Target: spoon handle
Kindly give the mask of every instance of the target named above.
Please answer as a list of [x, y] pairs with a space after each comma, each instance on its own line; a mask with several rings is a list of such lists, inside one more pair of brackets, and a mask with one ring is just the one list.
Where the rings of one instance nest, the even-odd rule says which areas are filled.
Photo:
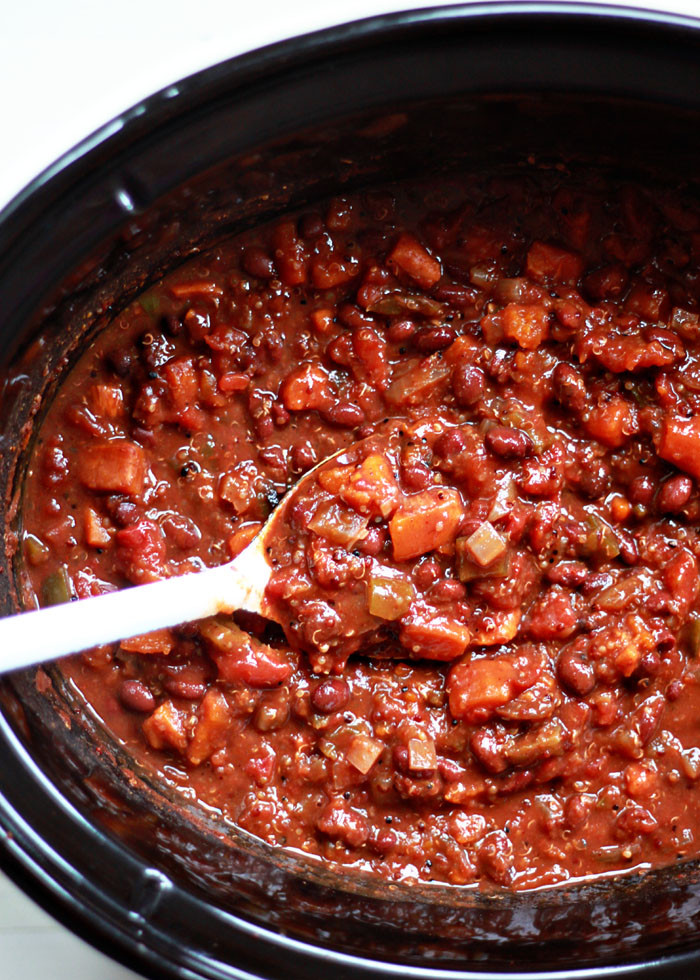
[[238, 609], [260, 612], [265, 585], [271, 570], [254, 542], [233, 561], [224, 565], [110, 593], [53, 606], [0, 619], [0, 672], [15, 670], [120, 639]]

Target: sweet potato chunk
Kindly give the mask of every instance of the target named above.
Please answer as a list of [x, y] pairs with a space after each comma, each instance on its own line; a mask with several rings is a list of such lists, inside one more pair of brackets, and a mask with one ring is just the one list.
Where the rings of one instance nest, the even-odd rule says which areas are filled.
[[700, 479], [700, 416], [693, 416], [689, 418], [674, 416], [668, 416], [664, 421], [658, 451], [660, 457], [675, 465], [697, 479]]
[[298, 411], [321, 410], [329, 408], [333, 401], [330, 389], [330, 381], [328, 373], [320, 362], [315, 361], [307, 363], [287, 376], [281, 386], [280, 395], [284, 407], [289, 411]]
[[149, 633], [138, 635], [122, 640], [120, 644], [122, 650], [147, 655], [169, 655], [174, 645], [174, 639], [170, 629], [159, 629]]
[[199, 765], [211, 756], [216, 749], [221, 748], [225, 743], [227, 734], [230, 728], [231, 715], [228, 703], [222, 692], [212, 688], [207, 693], [201, 703], [199, 710], [197, 723], [194, 733], [187, 750], [187, 759], [194, 765]]
[[143, 450], [136, 443], [123, 439], [118, 439], [89, 446], [79, 456], [79, 476], [84, 485], [92, 490], [111, 493], [121, 493], [137, 496], [143, 488], [145, 465]]
[[487, 720], [496, 708], [507, 704], [516, 694], [516, 667], [513, 659], [502, 657], [487, 658], [475, 660], [470, 658], [461, 661], [451, 669], [447, 684], [450, 712], [453, 717], [472, 722]]
[[378, 454], [372, 454], [366, 458], [350, 477], [349, 481], [340, 492], [341, 498], [348, 504], [360, 513], [387, 518], [394, 513], [402, 496], [391, 468], [386, 458]]
[[508, 303], [501, 312], [501, 321], [503, 332], [505, 337], [516, 342], [523, 350], [534, 350], [541, 345], [548, 335], [549, 313], [543, 306], [512, 303]]
[[187, 746], [187, 737], [185, 727], [186, 714], [178, 710], [172, 702], [168, 700], [162, 703], [144, 722], [142, 728], [144, 734], [151, 747], [157, 750], [172, 749], [180, 753], [185, 753]]
[[437, 283], [441, 277], [441, 270], [440, 263], [432, 256], [428, 252], [414, 236], [408, 233], [404, 233], [399, 238], [388, 258], [388, 264], [397, 266], [424, 289], [428, 289]]
[[470, 641], [470, 631], [467, 627], [447, 614], [440, 612], [422, 603], [415, 602], [401, 623], [399, 638], [402, 646], [414, 657], [445, 661], [453, 660], [462, 655]]
[[527, 276], [542, 284], [549, 281], [572, 284], [576, 283], [582, 274], [584, 266], [583, 261], [579, 255], [556, 246], [539, 241], [535, 241], [528, 252], [525, 269]]
[[394, 558], [398, 561], [405, 561], [434, 550], [448, 543], [454, 538], [463, 516], [464, 510], [461, 497], [457, 489], [446, 487], [433, 487], [407, 498], [388, 523], [394, 551]]

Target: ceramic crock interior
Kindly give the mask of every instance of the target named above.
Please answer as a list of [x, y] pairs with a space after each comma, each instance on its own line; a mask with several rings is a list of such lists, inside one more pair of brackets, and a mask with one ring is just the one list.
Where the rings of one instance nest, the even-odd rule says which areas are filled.
[[[269, 101], [270, 63], [251, 66], [235, 111], [224, 75], [212, 78], [183, 114], [154, 113], [161, 125], [150, 130], [137, 120], [132, 142], [101, 150], [86, 171], [76, 173], [59, 193], [64, 251], [58, 256], [55, 238], [18, 234], [14, 267], [0, 265], [0, 277], [14, 302], [0, 327], [0, 346], [12, 368], [3, 389], [0, 475], [10, 529], [0, 567], [3, 612], [18, 608], [26, 582], [15, 544], [21, 524], [21, 474], [44, 403], [83, 345], [145, 286], [187, 256], [242, 228], [341, 191], [384, 180], [470, 169], [593, 165], [617, 173], [684, 184], [696, 194], [694, 166], [700, 147], [700, 111], [670, 88], [687, 83], [656, 71], [656, 90], [609, 96], [587, 90], [582, 59], [576, 83], [557, 93], [552, 83], [469, 91], [464, 58], [477, 51], [468, 68], [485, 78], [484, 44], [492, 57], [534, 59], [525, 36], [513, 48], [511, 35], [495, 33], [473, 50], [474, 37], [407, 36], [398, 31], [394, 63], [387, 63], [377, 39], [341, 71], [343, 50], [314, 62], [313, 51], [301, 49], [293, 73], [282, 71], [277, 101]], [[203, 976], [234, 976], [237, 962], [270, 976], [311, 976], [323, 966], [318, 949], [349, 954], [347, 976], [381, 972], [390, 963], [445, 970], [543, 970], [639, 961], [696, 947], [700, 938], [700, 871], [695, 864], [521, 895], [437, 886], [390, 885], [361, 875], [339, 875], [308, 858], [268, 846], [183, 800], [136, 765], [92, 716], [55, 667], [14, 675], [3, 687], [5, 738], [18, 740], [0, 784], [7, 812], [16, 813], [70, 870], [77, 893], [83, 888], [82, 928], [95, 929], [100, 897], [128, 915], [123, 934], [150, 947], [150, 965], [167, 972], [178, 959]], [[630, 72], [625, 53], [597, 34], [597, 49]], [[37, 218], [50, 180], [23, 203]], [[552, 45], [552, 58], [577, 57], [569, 37], [564, 47]], [[351, 99], [341, 92], [343, 76], [361, 79]], [[637, 70], [649, 38], [636, 37]], [[279, 934], [312, 946], [279, 945]], [[254, 952], [250, 937], [258, 924], [264, 928]], [[669, 40], [665, 58], [679, 69]], [[638, 87], [652, 85], [653, 64]], [[167, 946], [175, 941], [186, 951], [175, 956]]]

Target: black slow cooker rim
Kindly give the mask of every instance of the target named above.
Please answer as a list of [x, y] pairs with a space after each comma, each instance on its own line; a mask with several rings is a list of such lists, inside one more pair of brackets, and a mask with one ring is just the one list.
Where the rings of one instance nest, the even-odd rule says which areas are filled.
[[[281, 935], [230, 913], [221, 913], [223, 927], [238, 938], [242, 952], [239, 967], [216, 963], [201, 949], [175, 947], [170, 937], [125, 903], [116, 901], [64, 860], [47, 839], [38, 834], [22, 814], [22, 802], [30, 795], [52, 811], [56, 820], [54, 840], [59, 846], [62, 834], [81, 833], [87, 853], [95, 845], [102, 858], [113, 857], [144, 879], [154, 870], [86, 820], [57, 790], [20, 740], [7, 716], [0, 712], [0, 747], [4, 770], [0, 785], [0, 868], [51, 915], [92, 944], [130, 968], [152, 976], [244, 978], [263, 977], [273, 968], [275, 952], [284, 956], [288, 976], [319, 976], [331, 966], [342, 976], [412, 976], [426, 980], [539, 980], [583, 980], [590, 977], [678, 976], [700, 964], [700, 950], [676, 953], [643, 962], [541, 972], [503, 972], [418, 968], [357, 957]], [[571, 31], [582, 25], [645, 33], [659, 44], [679, 38], [700, 47], [700, 21], [684, 15], [599, 4], [546, 2], [493, 2], [421, 9], [385, 14], [282, 41], [209, 67], [148, 97], [93, 133], [32, 180], [0, 213], [0, 281], [13, 256], [13, 248], [35, 232], [47, 208], [103, 166], [104, 162], [176, 119], [184, 109], [188, 113], [258, 79], [284, 75], [311, 58], [326, 59], [341, 51], [367, 45], [377, 46], [429, 30], [446, 31], [458, 26], [487, 30], [518, 21], [528, 26], [545, 23]], [[194, 911], [205, 904], [169, 881], [165, 888], [176, 905]], [[107, 216], [112, 231], [125, 214]], [[95, 228], [95, 241], [108, 229]]]

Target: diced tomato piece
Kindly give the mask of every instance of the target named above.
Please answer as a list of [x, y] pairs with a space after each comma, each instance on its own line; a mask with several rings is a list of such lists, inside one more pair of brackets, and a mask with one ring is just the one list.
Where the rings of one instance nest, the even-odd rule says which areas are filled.
[[220, 679], [230, 683], [243, 684], [257, 688], [275, 687], [287, 680], [291, 673], [292, 668], [290, 663], [284, 660], [280, 653], [246, 633], [233, 623], [223, 624], [214, 620], [201, 624], [200, 631], [209, 646], [209, 652], [218, 669]]
[[667, 416], [664, 420], [658, 450], [659, 456], [675, 465], [697, 479], [700, 479], [700, 416], [694, 416], [687, 418], [676, 416]]
[[540, 283], [552, 282], [575, 284], [583, 274], [584, 264], [582, 258], [577, 254], [553, 245], [539, 241], [535, 241], [529, 250], [526, 260], [525, 271], [528, 276]]
[[433, 487], [406, 498], [389, 522], [389, 530], [393, 545], [395, 561], [405, 561], [437, 549], [451, 541], [455, 536], [464, 515], [464, 507], [460, 494], [456, 489], [448, 487]]
[[147, 655], [167, 655], [172, 651], [174, 644], [174, 639], [170, 629], [165, 628], [156, 630], [146, 634], [138, 635], [122, 640], [119, 645], [123, 651]]
[[619, 448], [633, 435], [639, 430], [638, 417], [636, 407], [621, 396], [615, 395], [608, 401], [598, 403], [583, 420], [584, 428], [588, 434], [609, 448]]
[[231, 726], [231, 713], [227, 700], [221, 691], [211, 688], [202, 700], [198, 713], [197, 724], [187, 750], [187, 758], [192, 765], [199, 765], [211, 756], [216, 750], [224, 745]]
[[428, 289], [437, 283], [441, 277], [442, 273], [440, 264], [411, 233], [402, 233], [387, 260], [390, 265], [397, 266], [424, 289]]
[[366, 458], [358, 468], [354, 469], [349, 479], [339, 491], [341, 498], [350, 506], [361, 513], [388, 518], [397, 508], [402, 495], [387, 459], [379, 454], [372, 454]]
[[187, 736], [185, 726], [186, 713], [178, 710], [172, 702], [168, 700], [162, 703], [144, 722], [142, 726], [143, 733], [152, 748], [157, 750], [172, 749], [180, 753], [185, 753], [187, 746]]
[[154, 581], [164, 577], [165, 540], [159, 527], [152, 520], [144, 519], [132, 526], [119, 530], [116, 535], [116, 564], [129, 580], [136, 584]]
[[530, 611], [527, 621], [526, 630], [529, 636], [537, 640], [548, 640], [567, 637], [572, 634], [576, 625], [578, 618], [572, 606], [570, 595], [565, 591], [557, 589], [552, 589], [540, 598]]
[[289, 411], [304, 411], [328, 409], [333, 403], [329, 373], [319, 361], [313, 361], [305, 364], [288, 375], [283, 382], [280, 389], [280, 396], [285, 408]]
[[424, 658], [442, 661], [451, 661], [462, 655], [470, 642], [470, 630], [463, 623], [459, 622], [445, 613], [439, 612], [425, 604], [415, 602], [401, 622], [399, 638], [401, 644], [414, 658]]
[[142, 491], [145, 472], [145, 463], [143, 451], [136, 443], [123, 439], [97, 443], [86, 448], [81, 452], [78, 462], [80, 479], [87, 488], [100, 492], [121, 493], [137, 496]]
[[516, 342], [520, 347], [526, 350], [533, 350], [540, 346], [547, 337], [549, 326], [549, 313], [545, 308], [539, 305], [508, 303], [500, 313], [501, 324], [505, 337]]
[[502, 657], [487, 657], [476, 660], [468, 657], [452, 667], [448, 679], [447, 686], [450, 712], [453, 717], [471, 722], [478, 722], [486, 720], [492, 715], [495, 709], [508, 703], [517, 693], [515, 662], [510, 658]]

